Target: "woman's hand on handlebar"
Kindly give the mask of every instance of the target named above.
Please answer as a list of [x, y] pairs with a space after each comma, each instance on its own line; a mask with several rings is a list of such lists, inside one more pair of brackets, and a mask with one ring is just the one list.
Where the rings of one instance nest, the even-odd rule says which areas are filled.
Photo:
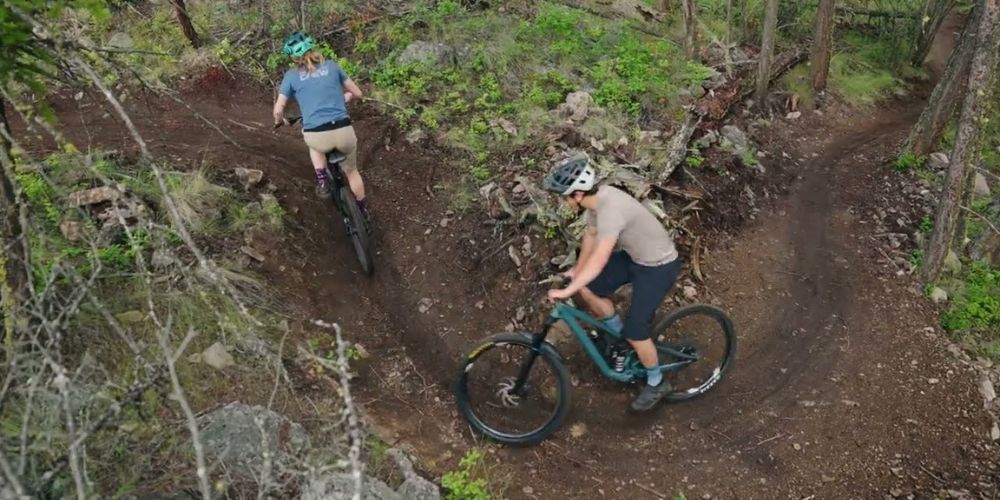
[[284, 125], [290, 126], [296, 123], [301, 120], [301, 117], [299, 116], [288, 118], [283, 117], [275, 116], [275, 121], [274, 128], [276, 129]]

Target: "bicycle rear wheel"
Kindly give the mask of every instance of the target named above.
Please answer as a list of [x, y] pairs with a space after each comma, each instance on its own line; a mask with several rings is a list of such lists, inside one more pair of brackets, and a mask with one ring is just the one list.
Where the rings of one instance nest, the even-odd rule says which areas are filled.
[[[562, 424], [570, 407], [570, 386], [568, 374], [556, 351], [546, 344], [535, 350], [529, 337], [515, 334], [502, 334], [490, 338], [473, 351], [461, 364], [455, 387], [457, 405], [462, 415], [477, 433], [502, 443], [512, 445], [532, 445], [544, 440]], [[523, 385], [519, 388], [516, 383], [523, 370], [528, 370]]]
[[713, 306], [699, 304], [683, 307], [673, 312], [655, 326], [654, 334], [661, 364], [672, 363], [687, 360], [691, 363], [681, 369], [664, 374], [675, 390], [664, 398], [670, 401], [682, 401], [692, 399], [706, 393], [718, 383], [731, 365], [735, 353], [736, 343], [736, 335], [731, 321], [723, 311]]
[[343, 201], [347, 213], [345, 214], [350, 223], [345, 225], [350, 240], [363, 271], [367, 275], [373, 274], [373, 264], [370, 249], [370, 236], [368, 232], [366, 222], [354, 196], [349, 187], [344, 186], [340, 188], [339, 195]]

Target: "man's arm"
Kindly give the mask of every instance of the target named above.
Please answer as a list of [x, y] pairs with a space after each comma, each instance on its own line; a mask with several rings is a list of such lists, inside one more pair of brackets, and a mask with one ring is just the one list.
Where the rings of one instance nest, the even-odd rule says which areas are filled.
[[560, 291], [560, 295], [567, 297], [574, 295], [596, 278], [604, 268], [613, 252], [617, 243], [617, 239], [613, 238], [598, 240], [593, 236], [592, 250], [585, 261], [580, 265], [576, 267], [571, 283], [564, 289]]
[[580, 252], [576, 263], [568, 275], [571, 276], [583, 267], [594, 251], [597, 233], [596, 229], [592, 227], [588, 227], [583, 235]]

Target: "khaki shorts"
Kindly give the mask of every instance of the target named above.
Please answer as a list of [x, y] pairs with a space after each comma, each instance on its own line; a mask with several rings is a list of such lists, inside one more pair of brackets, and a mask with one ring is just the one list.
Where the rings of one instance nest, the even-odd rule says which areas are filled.
[[312, 149], [325, 154], [335, 149], [344, 154], [346, 158], [342, 164], [342, 167], [345, 172], [351, 172], [357, 170], [357, 138], [354, 130], [352, 126], [347, 126], [337, 129], [318, 132], [303, 132], [304, 142]]

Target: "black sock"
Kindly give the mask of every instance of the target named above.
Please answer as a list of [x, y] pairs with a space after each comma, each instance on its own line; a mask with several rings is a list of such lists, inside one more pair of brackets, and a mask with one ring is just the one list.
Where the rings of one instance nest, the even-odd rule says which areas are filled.
[[368, 208], [367, 204], [367, 200], [368, 199], [364, 198], [362, 199], [358, 199], [356, 200], [358, 205], [360, 209], [366, 212], [367, 212]]
[[326, 182], [326, 178], [325, 171], [320, 170], [316, 170], [314, 171], [315, 173], [316, 179], [319, 184], [325, 184]]

